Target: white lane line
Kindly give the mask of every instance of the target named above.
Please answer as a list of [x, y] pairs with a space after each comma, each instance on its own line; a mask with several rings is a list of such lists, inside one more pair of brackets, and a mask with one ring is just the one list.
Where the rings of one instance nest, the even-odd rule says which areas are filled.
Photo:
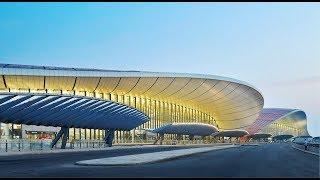
[[193, 154], [206, 152], [214, 150], [223, 149], [234, 147], [238, 147], [238, 145], [223, 145], [225, 146], [204, 147], [199, 148], [195, 148], [176, 150], [163, 151], [159, 152], [147, 153], [131, 155], [120, 156], [114, 157], [95, 159], [89, 160], [79, 161], [75, 163], [76, 165], [97, 166], [105, 166], [110, 165], [108, 166], [117, 165], [128, 165], [146, 163], [161, 161], [179, 157]]

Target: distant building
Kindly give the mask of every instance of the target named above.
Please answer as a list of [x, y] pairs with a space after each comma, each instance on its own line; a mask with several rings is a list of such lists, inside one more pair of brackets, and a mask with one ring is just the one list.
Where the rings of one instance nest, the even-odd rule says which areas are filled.
[[295, 109], [272, 108], [264, 108], [257, 119], [252, 125], [245, 129], [251, 134], [260, 133], [265, 133], [273, 135], [271, 136], [284, 135], [292, 135], [294, 136], [309, 135], [308, 131], [307, 130], [307, 118], [305, 112], [301, 110]]

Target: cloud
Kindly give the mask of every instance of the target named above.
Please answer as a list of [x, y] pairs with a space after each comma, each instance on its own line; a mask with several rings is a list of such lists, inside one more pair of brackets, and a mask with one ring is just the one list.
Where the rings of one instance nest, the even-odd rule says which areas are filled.
[[310, 77], [302, 78], [290, 80], [280, 81], [276, 81], [268, 83], [267, 84], [267, 85], [276, 86], [290, 86], [301, 85], [299, 86], [305, 85], [320, 84], [320, 76], [312, 76]]
[[313, 136], [320, 136], [320, 114], [319, 110], [320, 104], [320, 96], [319, 92], [320, 88], [320, 76], [314, 76], [310, 77], [283, 81], [267, 82], [260, 88], [264, 97], [265, 103], [265, 107], [278, 107], [287, 108], [300, 109], [306, 112], [308, 121], [308, 129], [309, 133]]

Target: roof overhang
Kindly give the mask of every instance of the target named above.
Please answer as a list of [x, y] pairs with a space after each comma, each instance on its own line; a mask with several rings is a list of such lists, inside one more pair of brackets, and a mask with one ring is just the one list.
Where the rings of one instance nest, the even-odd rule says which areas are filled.
[[30, 93], [26, 94], [20, 93], [0, 93], [0, 122], [31, 125], [38, 125], [60, 127], [67, 127], [95, 129], [105, 129], [126, 130], [130, 130], [150, 120], [150, 118], [142, 112], [136, 109], [120, 103], [98, 99], [80, 96], [57, 95], [51, 94], [34, 94]]
[[214, 126], [209, 124], [199, 123], [171, 123], [173, 124], [169, 124], [165, 125], [153, 130], [154, 133], [165, 134], [170, 134], [187, 135], [204, 136], [208, 136], [212, 134], [213, 133], [218, 132], [218, 129]]
[[275, 140], [284, 140], [289, 139], [293, 137], [293, 135], [286, 134], [282, 135], [279, 135], [271, 137]]
[[240, 137], [250, 134], [245, 130], [227, 130], [229, 131], [225, 131], [217, 132], [213, 134], [212, 135], [212, 136], [217, 137]]
[[268, 138], [272, 136], [271, 134], [257, 133], [255, 134], [250, 134], [246, 137], [254, 139]]

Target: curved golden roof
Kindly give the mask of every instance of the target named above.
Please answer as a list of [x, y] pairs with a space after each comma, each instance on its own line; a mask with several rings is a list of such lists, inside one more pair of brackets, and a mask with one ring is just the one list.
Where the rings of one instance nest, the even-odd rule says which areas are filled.
[[196, 74], [173, 73], [159, 72], [131, 71], [118, 71], [94, 69], [64, 68], [55, 67], [33, 66], [5, 64], [0, 64], [0, 72], [2, 76], [0, 79], [0, 89], [14, 89], [27, 90], [31, 89], [40, 90], [84, 91], [88, 92], [105, 93], [116, 93], [122, 95], [127, 95], [151, 98], [157, 100], [172, 102], [200, 109], [214, 117], [220, 129], [224, 130], [237, 129], [241, 129], [250, 125], [256, 120], [263, 107], [264, 100], [259, 90], [245, 82], [234, 79], [219, 76]]

